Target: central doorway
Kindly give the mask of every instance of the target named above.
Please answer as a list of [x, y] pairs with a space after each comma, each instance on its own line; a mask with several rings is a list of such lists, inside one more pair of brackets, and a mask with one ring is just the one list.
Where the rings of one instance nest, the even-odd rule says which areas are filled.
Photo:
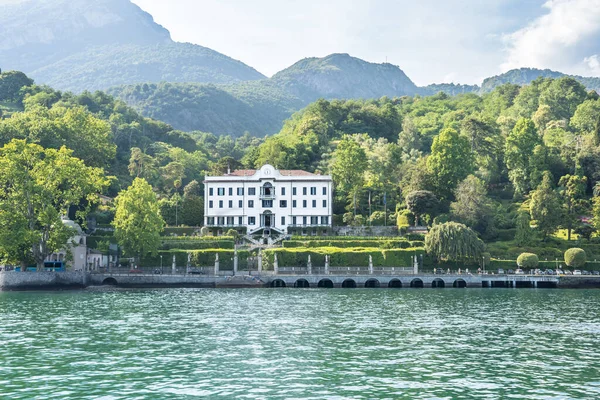
[[272, 227], [274, 224], [273, 225], [274, 219], [274, 215], [270, 212], [272, 211], [265, 211], [261, 216], [262, 222], [262, 226], [268, 228], [268, 227]]

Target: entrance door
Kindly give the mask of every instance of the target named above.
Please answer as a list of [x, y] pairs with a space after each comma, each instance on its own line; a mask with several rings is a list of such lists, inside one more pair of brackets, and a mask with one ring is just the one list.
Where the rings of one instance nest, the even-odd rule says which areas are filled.
[[270, 227], [271, 225], [271, 215], [267, 214], [265, 214], [264, 217], [264, 226], [266, 227]]

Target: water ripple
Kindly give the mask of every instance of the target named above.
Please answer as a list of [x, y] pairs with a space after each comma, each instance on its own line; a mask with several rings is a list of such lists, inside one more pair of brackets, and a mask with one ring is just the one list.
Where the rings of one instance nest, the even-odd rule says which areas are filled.
[[600, 331], [599, 291], [573, 290], [372, 290], [228, 290], [194, 289], [151, 290], [92, 289], [76, 292], [32, 293], [0, 293], [0, 397], [12, 399], [171, 399], [205, 397], [262, 399], [539, 399], [600, 398], [600, 370], [598, 339]]

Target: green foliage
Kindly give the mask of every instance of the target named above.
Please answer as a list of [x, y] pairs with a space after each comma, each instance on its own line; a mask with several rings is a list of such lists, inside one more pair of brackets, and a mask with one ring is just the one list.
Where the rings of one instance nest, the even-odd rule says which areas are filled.
[[572, 248], [567, 250], [564, 254], [564, 259], [567, 266], [574, 268], [579, 268], [584, 266], [587, 260], [586, 258], [586, 254], [584, 250], [580, 248]]
[[525, 268], [529, 269], [533, 268], [537, 268], [537, 267], [539, 263], [539, 259], [537, 255], [536, 254], [528, 253], [522, 253], [517, 259], [517, 265], [521, 268]]
[[283, 248], [294, 248], [303, 247], [310, 248], [327, 247], [350, 248], [381, 248], [385, 249], [400, 248], [423, 247], [419, 242], [410, 242], [404, 239], [398, 239], [390, 240], [389, 238], [378, 240], [338, 240], [337, 237], [329, 240], [287, 240], [283, 242]]
[[448, 222], [443, 224], [434, 225], [428, 234], [425, 239], [425, 247], [428, 253], [434, 256], [439, 260], [461, 261], [466, 260], [478, 260], [485, 247], [482, 241], [478, 238], [476, 233], [466, 226], [455, 222]]
[[519, 246], [526, 246], [530, 244], [534, 238], [533, 236], [534, 234], [530, 224], [530, 218], [528, 213], [524, 212], [519, 212], [517, 219], [516, 231], [514, 235], [514, 239], [515, 243]]
[[529, 181], [532, 170], [530, 160], [535, 148], [540, 142], [534, 123], [530, 120], [522, 118], [517, 123], [506, 140], [505, 155], [506, 165], [509, 171], [509, 177], [517, 192], [522, 194], [526, 194], [530, 188]]
[[7, 101], [13, 101], [18, 102], [22, 100], [20, 97], [20, 91], [22, 87], [29, 86], [33, 84], [33, 80], [28, 77], [23, 73], [18, 71], [8, 71], [0, 73], [0, 102]]
[[406, 197], [406, 204], [408, 208], [415, 216], [415, 226], [419, 225], [419, 217], [426, 215], [429, 216], [430, 221], [434, 217], [438, 210], [439, 206], [439, 202], [435, 194], [429, 191], [423, 191], [414, 191], [409, 193]]
[[160, 234], [163, 230], [165, 224], [160, 212], [158, 202], [151, 186], [143, 178], [136, 178], [128, 189], [121, 192], [115, 200], [116, 211], [113, 223], [117, 240], [126, 253], [139, 259], [149, 254], [156, 254], [160, 244]]
[[0, 257], [6, 261], [25, 264], [31, 260], [40, 268], [48, 255], [55, 251], [65, 248], [69, 240], [75, 233], [74, 229], [62, 221], [61, 217], [68, 214], [70, 207], [79, 206], [77, 217], [84, 220], [92, 205], [98, 201], [98, 193], [105, 189], [109, 182], [102, 169], [86, 166], [84, 162], [74, 157], [72, 151], [62, 146], [59, 150], [45, 149], [38, 145], [21, 140], [13, 140], [0, 149]]
[[447, 199], [451, 196], [451, 192], [456, 186], [461, 181], [474, 170], [473, 157], [468, 141], [454, 130], [450, 129], [444, 129], [434, 140], [431, 149], [431, 154], [427, 161], [427, 166], [433, 177], [434, 185], [441, 197]]
[[361, 266], [366, 267], [369, 265], [369, 256], [371, 256], [375, 267], [408, 267], [412, 266], [412, 256], [425, 253], [422, 248], [395, 249], [382, 250], [377, 248], [348, 248], [322, 247], [313, 249], [297, 248], [269, 249], [263, 251], [267, 268], [272, 270], [274, 254], [277, 254], [279, 266], [306, 266], [310, 254], [313, 266], [324, 266], [325, 262], [325, 255], [330, 255], [330, 266], [335, 267]]
[[542, 182], [535, 191], [531, 193], [530, 209], [530, 213], [537, 230], [542, 234], [544, 239], [549, 235], [555, 232], [559, 227], [563, 218], [563, 213], [560, 199], [553, 187], [551, 174], [546, 171]]
[[466, 179], [459, 183], [454, 195], [456, 201], [451, 204], [452, 215], [459, 221], [480, 233], [483, 234], [493, 229], [493, 215], [491, 203], [487, 196], [487, 191], [485, 183], [480, 179], [470, 174]]
[[163, 239], [160, 246], [160, 250], [172, 250], [176, 249], [181, 250], [190, 250], [213, 249], [234, 249], [234, 241], [230, 239], [228, 241], [222, 237], [216, 238], [210, 238], [213, 240], [199, 240], [195, 237], [179, 237], [181, 238], [174, 238], [180, 240], [167, 240]]

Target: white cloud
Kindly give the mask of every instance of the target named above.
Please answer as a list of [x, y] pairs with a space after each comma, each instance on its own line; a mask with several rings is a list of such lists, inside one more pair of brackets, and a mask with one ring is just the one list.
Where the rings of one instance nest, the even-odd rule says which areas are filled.
[[[506, 46], [507, 58], [501, 66], [503, 72], [514, 68], [527, 67], [558, 69], [566, 72], [582, 72], [582, 60], [587, 55], [585, 64], [589, 67], [599, 62], [598, 57], [581, 53], [589, 50], [590, 45], [599, 45], [598, 35], [600, 31], [600, 0], [549, 0], [542, 6], [549, 11], [534, 20], [526, 26], [503, 37]], [[589, 68], [588, 73], [594, 72], [593, 68]], [[595, 71], [600, 74], [600, 67]]]
[[590, 70], [596, 73], [600, 74], [600, 60], [599, 55], [595, 55], [588, 57], [584, 58], [584, 62], [588, 67]]

